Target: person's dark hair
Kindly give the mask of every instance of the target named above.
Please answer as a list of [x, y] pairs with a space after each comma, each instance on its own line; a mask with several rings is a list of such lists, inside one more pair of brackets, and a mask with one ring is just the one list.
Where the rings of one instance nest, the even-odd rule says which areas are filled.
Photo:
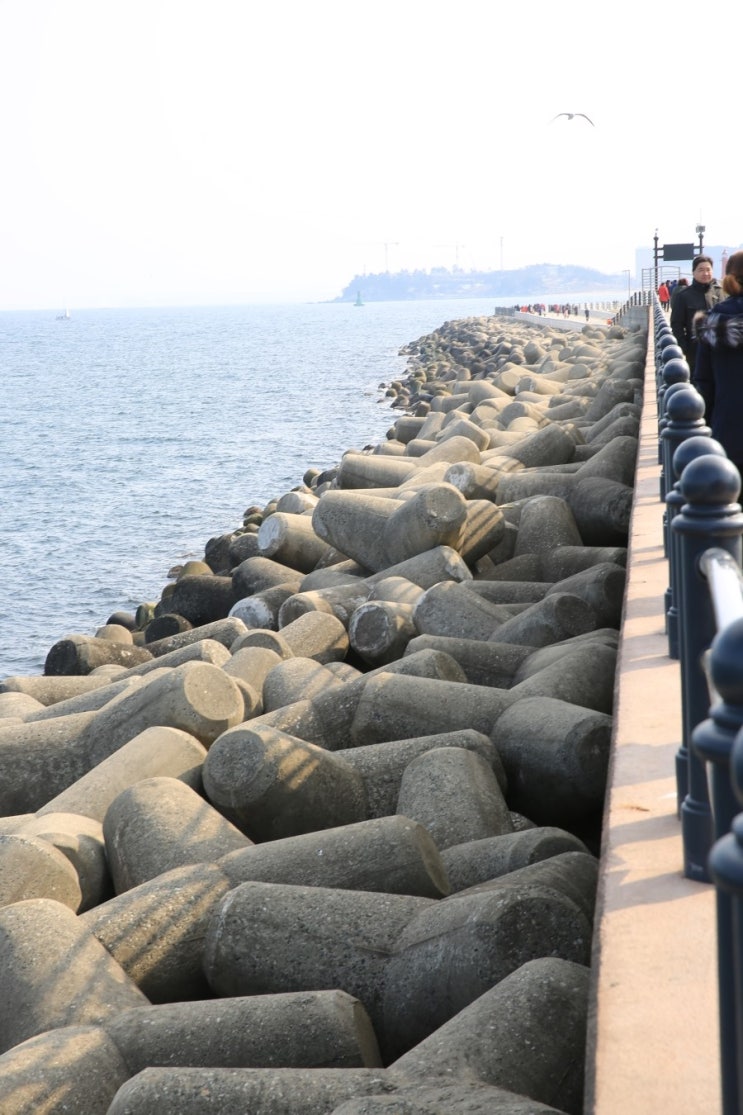
[[722, 282], [723, 289], [725, 293], [731, 296], [738, 296], [743, 294], [743, 251], [739, 251], [734, 253], [728, 258], [725, 270], [725, 275]]
[[713, 267], [713, 261], [709, 256], [700, 254], [693, 259], [692, 266], [692, 274], [701, 263], [706, 263]]

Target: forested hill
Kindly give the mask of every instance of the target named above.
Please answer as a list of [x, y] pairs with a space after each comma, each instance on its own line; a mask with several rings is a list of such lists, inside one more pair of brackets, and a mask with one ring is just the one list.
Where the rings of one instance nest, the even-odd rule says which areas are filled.
[[566, 265], [538, 264], [515, 270], [491, 271], [466, 271], [459, 269], [434, 268], [429, 271], [423, 270], [373, 273], [354, 277], [345, 287], [335, 302], [355, 301], [359, 296], [364, 302], [377, 301], [490, 297], [497, 298], [532, 296], [552, 293], [561, 294], [580, 292], [621, 289], [626, 280], [626, 274], [606, 274], [590, 268]]

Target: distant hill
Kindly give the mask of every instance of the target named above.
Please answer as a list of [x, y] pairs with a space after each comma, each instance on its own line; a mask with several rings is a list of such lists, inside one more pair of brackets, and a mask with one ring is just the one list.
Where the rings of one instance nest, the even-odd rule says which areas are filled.
[[374, 273], [354, 276], [334, 302], [355, 301], [358, 294], [365, 302], [401, 300], [474, 298], [480, 297], [499, 298], [531, 296], [619, 289], [626, 283], [626, 274], [606, 274], [590, 268], [569, 265], [535, 264], [521, 269], [497, 271], [467, 271], [456, 268]]

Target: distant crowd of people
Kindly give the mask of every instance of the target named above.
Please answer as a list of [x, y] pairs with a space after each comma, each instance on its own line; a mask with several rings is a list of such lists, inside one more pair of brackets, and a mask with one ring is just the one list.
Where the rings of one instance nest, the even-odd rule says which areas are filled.
[[[537, 304], [517, 305], [513, 308], [519, 312], [536, 314], [541, 316], [548, 313], [554, 316], [561, 316], [566, 317], [579, 315], [579, 306], [572, 304], [551, 304], [547, 306], [543, 303], [535, 303]], [[587, 321], [589, 316], [589, 311], [586, 305], [584, 311]]]
[[676, 283], [661, 283], [657, 296], [666, 311], [670, 307], [670, 327], [684, 355], [690, 370], [692, 384], [703, 397], [705, 404], [705, 419], [714, 438], [723, 446], [728, 457], [743, 476], [743, 426], [740, 421], [743, 410], [743, 251], [736, 251], [727, 260], [722, 285], [713, 277], [713, 259], [700, 253], [692, 262], [692, 282], [680, 278]]

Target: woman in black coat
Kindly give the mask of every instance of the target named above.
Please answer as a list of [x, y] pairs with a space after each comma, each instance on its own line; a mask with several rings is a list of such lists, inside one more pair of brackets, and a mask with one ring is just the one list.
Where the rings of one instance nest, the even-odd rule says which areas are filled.
[[714, 438], [721, 443], [731, 461], [743, 474], [743, 250], [729, 256], [721, 289], [729, 296], [716, 304], [712, 310], [698, 314], [694, 322], [698, 344], [692, 382], [705, 400], [705, 417]]

